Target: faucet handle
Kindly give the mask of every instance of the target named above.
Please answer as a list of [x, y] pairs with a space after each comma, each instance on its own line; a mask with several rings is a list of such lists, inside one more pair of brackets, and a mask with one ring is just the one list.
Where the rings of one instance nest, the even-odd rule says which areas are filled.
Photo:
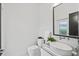
[[77, 52], [73, 51], [72, 50], [72, 55], [75, 56], [77, 56]]

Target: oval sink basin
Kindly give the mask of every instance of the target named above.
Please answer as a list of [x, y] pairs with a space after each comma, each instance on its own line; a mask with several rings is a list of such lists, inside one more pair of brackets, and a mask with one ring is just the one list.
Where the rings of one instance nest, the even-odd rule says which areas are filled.
[[50, 44], [50, 49], [61, 55], [67, 56], [71, 56], [72, 54], [72, 47], [69, 46], [69, 45], [59, 42], [53, 42], [51, 43]]

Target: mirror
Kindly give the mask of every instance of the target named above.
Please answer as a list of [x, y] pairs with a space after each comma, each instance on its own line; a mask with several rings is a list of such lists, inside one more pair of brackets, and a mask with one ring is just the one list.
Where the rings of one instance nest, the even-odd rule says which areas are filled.
[[54, 7], [53, 8], [53, 34], [59, 36], [72, 37], [79, 37], [79, 30], [78, 32], [79, 25], [78, 27], [79, 21], [78, 22], [79, 17], [78, 19], [79, 13], [79, 4], [77, 3], [62, 3]]

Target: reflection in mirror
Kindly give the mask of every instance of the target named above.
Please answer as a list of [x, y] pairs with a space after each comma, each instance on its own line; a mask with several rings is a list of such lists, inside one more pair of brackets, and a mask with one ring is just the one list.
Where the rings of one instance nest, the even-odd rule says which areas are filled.
[[[65, 19], [56, 20], [56, 23], [55, 24], [56, 24], [56, 29], [58, 30], [56, 32], [57, 34], [60, 34], [60, 35], [67, 35], [68, 31], [67, 29], [68, 28], [68, 19], [66, 18]], [[56, 23], [57, 23], [57, 24]]]
[[59, 31], [58, 29], [59, 33], [59, 34], [64, 35], [68, 35], [67, 32], [68, 34], [68, 29], [67, 31], [68, 25], [68, 19], [66, 18], [64, 19], [58, 20], [58, 25]]
[[78, 13], [79, 8], [79, 4], [77, 3], [63, 3], [58, 5], [54, 7], [53, 8], [53, 24], [54, 22], [53, 27], [53, 31], [55, 35], [66, 36], [67, 36], [70, 37], [68, 36], [74, 37], [78, 37], [78, 31], [79, 33], [78, 28], [79, 28], [78, 25], [78, 21], [79, 11]]
[[[69, 15], [69, 35], [79, 36], [78, 35], [78, 16], [79, 12], [75, 12], [70, 14]], [[73, 24], [74, 24], [74, 25], [73, 26]]]

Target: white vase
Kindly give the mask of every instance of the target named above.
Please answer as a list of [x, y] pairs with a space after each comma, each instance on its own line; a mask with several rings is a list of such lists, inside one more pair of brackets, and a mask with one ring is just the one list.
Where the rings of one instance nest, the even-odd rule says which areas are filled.
[[40, 46], [41, 47], [44, 43], [44, 39], [38, 39], [38, 46]]

